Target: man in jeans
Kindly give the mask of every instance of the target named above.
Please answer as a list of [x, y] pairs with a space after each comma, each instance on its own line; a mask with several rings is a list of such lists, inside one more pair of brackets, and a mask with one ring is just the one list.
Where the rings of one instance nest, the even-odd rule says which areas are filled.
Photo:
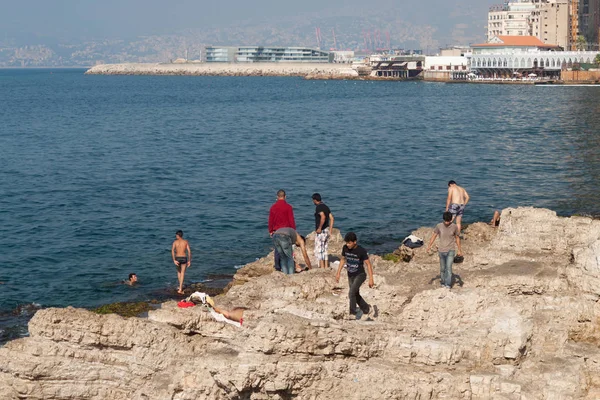
[[[361, 296], [359, 292], [360, 287], [366, 279], [366, 275], [364, 265], [366, 264], [369, 276], [369, 280], [368, 284], [371, 289], [374, 285], [373, 274], [373, 269], [369, 259], [368, 252], [363, 248], [357, 244], [357, 235], [353, 232], [348, 232], [345, 236], [344, 240], [346, 244], [342, 248], [342, 257], [336, 275], [336, 282], [339, 282], [341, 271], [344, 266], [347, 268], [349, 287], [350, 317], [359, 320], [363, 314], [370, 314], [371, 307]], [[357, 304], [359, 308], [357, 311]]]
[[308, 269], [312, 268], [306, 249], [304, 237], [297, 233], [294, 229], [285, 227], [287, 228], [281, 228], [275, 231], [272, 236], [275, 249], [279, 255], [280, 271], [286, 274], [294, 274], [295, 268], [292, 246], [294, 245], [299, 246], [301, 250]]
[[[272, 238], [274, 232], [281, 228], [291, 228], [295, 230], [296, 228], [295, 220], [292, 206], [286, 202], [286, 192], [282, 189], [277, 192], [277, 200], [271, 207], [269, 212], [268, 227], [269, 233]], [[281, 271], [280, 266], [280, 259], [279, 261], [280, 254], [275, 246], [274, 254], [275, 262], [275, 269]]]
[[438, 246], [438, 250], [440, 262], [440, 276], [441, 286], [450, 289], [452, 282], [452, 266], [456, 252], [456, 248], [458, 248], [458, 255], [462, 257], [462, 253], [460, 239], [460, 232], [457, 225], [452, 222], [453, 218], [453, 214], [447, 211], [443, 213], [443, 222], [438, 224], [435, 228], [432, 236], [426, 251], [429, 252], [435, 240], [439, 235], [440, 241]]

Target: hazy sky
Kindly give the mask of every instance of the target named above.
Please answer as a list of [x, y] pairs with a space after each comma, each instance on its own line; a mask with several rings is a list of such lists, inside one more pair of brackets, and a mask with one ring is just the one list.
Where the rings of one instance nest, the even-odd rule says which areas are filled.
[[448, 27], [437, 25], [444, 24], [452, 25], [452, 21], [447, 21], [449, 15], [468, 16], [478, 21], [480, 13], [484, 20], [489, 0], [422, 0], [417, 3], [405, 0], [304, 0], [300, 1], [278, 0], [115, 0], [0, 0], [0, 36], [5, 37], [21, 37], [25, 35], [46, 36], [63, 39], [117, 37], [172, 33], [181, 30], [223, 25], [231, 25], [233, 20], [248, 23], [264, 21], [280, 16], [292, 17], [304, 14], [309, 18], [314, 14], [341, 15], [348, 13], [355, 15], [374, 10], [394, 10], [406, 15], [406, 19], [429, 24], [443, 29]]

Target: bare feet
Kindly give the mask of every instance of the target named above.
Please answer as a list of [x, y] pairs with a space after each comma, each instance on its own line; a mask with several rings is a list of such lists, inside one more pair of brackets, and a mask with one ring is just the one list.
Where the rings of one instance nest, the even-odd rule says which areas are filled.
[[178, 291], [177, 289], [177, 293], [181, 295], [185, 294], [184, 293], [184, 290], [183, 292], [180, 288]]

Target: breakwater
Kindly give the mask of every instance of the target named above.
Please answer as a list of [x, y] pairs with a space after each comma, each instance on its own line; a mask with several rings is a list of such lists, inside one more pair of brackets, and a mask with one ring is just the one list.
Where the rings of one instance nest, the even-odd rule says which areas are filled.
[[284, 64], [270, 63], [237, 64], [225, 63], [184, 63], [180, 64], [174, 63], [156, 63], [152, 64], [138, 63], [126, 63], [122, 64], [105, 64], [94, 66], [85, 73], [91, 75], [156, 75], [179, 76], [294, 76], [298, 77], [317, 76], [336, 78], [345, 77], [357, 77], [358, 73], [346, 64], [312, 63], [288, 63]]

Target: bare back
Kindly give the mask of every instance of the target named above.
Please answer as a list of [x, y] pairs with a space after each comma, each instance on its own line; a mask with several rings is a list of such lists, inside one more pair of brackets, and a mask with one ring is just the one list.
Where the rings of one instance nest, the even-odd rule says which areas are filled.
[[448, 196], [450, 200], [450, 204], [465, 204], [467, 203], [469, 198], [468, 194], [465, 189], [457, 185], [453, 185], [448, 188]]
[[187, 257], [187, 250], [189, 246], [188, 241], [183, 239], [176, 239], [173, 243], [173, 249], [175, 253], [175, 257]]

